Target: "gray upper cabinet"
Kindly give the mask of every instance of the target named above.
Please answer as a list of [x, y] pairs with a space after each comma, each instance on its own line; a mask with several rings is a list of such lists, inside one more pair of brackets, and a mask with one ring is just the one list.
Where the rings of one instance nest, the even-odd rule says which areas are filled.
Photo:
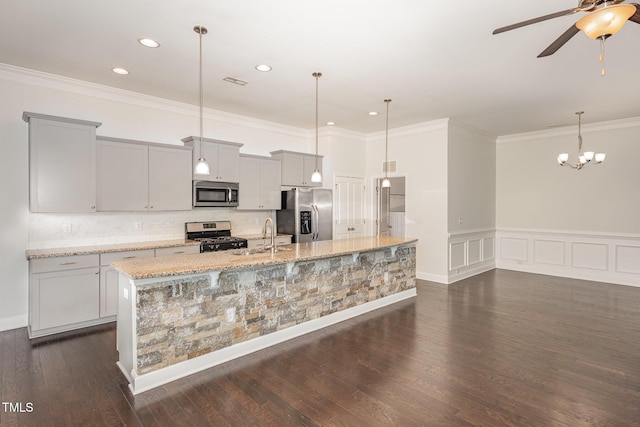
[[[240, 158], [239, 149], [244, 144], [206, 138], [202, 138], [202, 155], [210, 166], [210, 175], [202, 175], [192, 174], [192, 179], [197, 180], [239, 183], [240, 177], [239, 170]], [[193, 149], [193, 168], [201, 155], [200, 142], [200, 137], [191, 136], [182, 139], [184, 145]]]
[[240, 157], [240, 179], [239, 184], [240, 186], [238, 210], [277, 210], [281, 208], [281, 166], [279, 160], [267, 157], [257, 156], [242, 154]]
[[158, 211], [191, 210], [191, 149], [183, 147], [104, 137], [97, 137], [97, 211]]
[[29, 125], [29, 162], [30, 184], [30, 212], [94, 212], [96, 208], [95, 170], [96, 166], [96, 129], [102, 123], [24, 112], [23, 118]]
[[[281, 182], [282, 186], [304, 187], [321, 187], [323, 183], [315, 183], [311, 182], [311, 177], [316, 165], [316, 156], [313, 154], [282, 150], [270, 152], [271, 156], [281, 161]], [[317, 162], [319, 171], [322, 173], [322, 160], [323, 156], [318, 156]]]

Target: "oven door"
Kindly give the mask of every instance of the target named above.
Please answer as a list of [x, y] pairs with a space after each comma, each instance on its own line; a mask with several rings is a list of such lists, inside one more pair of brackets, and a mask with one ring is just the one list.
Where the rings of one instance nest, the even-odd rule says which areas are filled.
[[193, 180], [193, 207], [229, 207], [238, 206], [238, 183], [230, 183], [206, 181], [199, 181]]

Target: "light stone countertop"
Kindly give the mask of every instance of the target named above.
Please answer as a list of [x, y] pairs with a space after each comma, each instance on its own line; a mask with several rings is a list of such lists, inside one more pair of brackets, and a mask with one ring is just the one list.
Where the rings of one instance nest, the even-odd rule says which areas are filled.
[[133, 280], [196, 274], [222, 270], [250, 268], [254, 266], [271, 265], [339, 256], [401, 245], [415, 244], [418, 239], [408, 238], [400, 238], [385, 236], [375, 236], [352, 239], [319, 241], [315, 242], [284, 245], [274, 254], [269, 251], [254, 253], [247, 255], [240, 255], [249, 251], [243, 249], [173, 256], [167, 257], [115, 262], [111, 265]]
[[182, 239], [164, 240], [126, 243], [80, 246], [43, 249], [29, 249], [25, 251], [26, 256], [28, 260], [40, 258], [59, 257], [65, 256], [82, 255], [138, 250], [162, 248], [175, 247], [191, 245], [201, 245], [197, 241]]

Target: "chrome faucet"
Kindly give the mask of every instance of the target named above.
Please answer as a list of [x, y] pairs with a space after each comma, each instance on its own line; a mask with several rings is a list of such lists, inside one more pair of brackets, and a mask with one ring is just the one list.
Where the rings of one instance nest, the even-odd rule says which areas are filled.
[[264, 222], [263, 225], [262, 233], [264, 238], [266, 238], [267, 228], [267, 224], [270, 224], [271, 230], [271, 240], [270, 249], [273, 254], [276, 250], [275, 239], [275, 235], [273, 221], [271, 217], [267, 217]]

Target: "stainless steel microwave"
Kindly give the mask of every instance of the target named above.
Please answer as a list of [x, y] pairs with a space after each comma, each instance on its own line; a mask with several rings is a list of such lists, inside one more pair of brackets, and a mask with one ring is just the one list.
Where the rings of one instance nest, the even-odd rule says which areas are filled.
[[238, 206], [238, 195], [239, 187], [238, 183], [232, 183], [208, 181], [194, 180], [193, 183], [193, 207], [231, 207]]

